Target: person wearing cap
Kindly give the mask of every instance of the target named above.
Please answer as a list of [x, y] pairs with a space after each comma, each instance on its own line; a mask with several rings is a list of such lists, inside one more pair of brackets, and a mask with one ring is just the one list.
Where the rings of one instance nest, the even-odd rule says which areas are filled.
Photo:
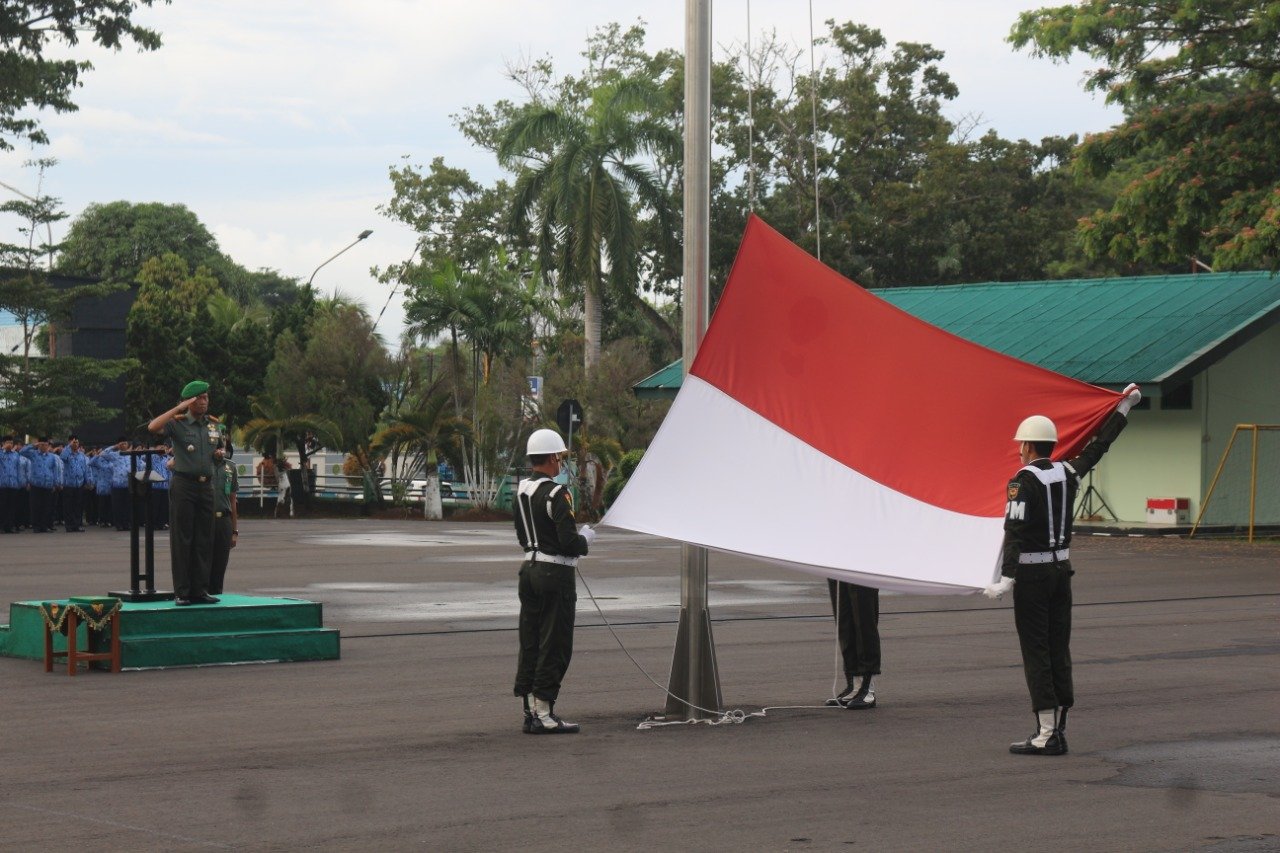
[[196, 379], [188, 383], [181, 391], [182, 402], [154, 418], [147, 426], [152, 433], [162, 434], [172, 442], [174, 463], [170, 485], [170, 539], [171, 561], [176, 606], [216, 604], [219, 600], [207, 592], [210, 578], [215, 511], [214, 480], [215, 467], [223, 460], [221, 423], [209, 413], [209, 383]]
[[68, 532], [83, 532], [85, 489], [90, 487], [88, 467], [88, 459], [76, 435], [72, 435], [59, 454], [64, 464], [63, 503], [62, 507], [64, 530]]
[[221, 595], [231, 550], [238, 544], [238, 507], [237, 503], [238, 477], [235, 465], [230, 458], [234, 451], [229, 438], [224, 440], [224, 451], [227, 457], [215, 466], [214, 484], [215, 510], [211, 572], [208, 588], [211, 595]]
[[560, 435], [550, 428], [533, 431], [526, 447], [533, 475], [519, 483], [513, 516], [517, 538], [525, 554], [519, 574], [519, 653], [513, 693], [524, 701], [524, 733], [537, 734], [577, 733], [580, 725], [559, 719], [554, 708], [572, 655], [576, 602], [576, 559], [587, 554], [596, 532], [586, 525], [580, 530], [575, 527], [573, 500], [568, 486], [558, 481], [567, 449]]
[[1038, 727], [1025, 741], [1010, 744], [1010, 752], [1021, 755], [1059, 755], [1067, 753], [1066, 714], [1074, 704], [1070, 641], [1072, 596], [1070, 578], [1074, 573], [1069, 559], [1075, 498], [1083, 476], [1095, 467], [1125, 427], [1129, 410], [1142, 398], [1137, 384], [1124, 389], [1120, 401], [1079, 456], [1067, 461], [1050, 461], [1057, 439], [1056, 425], [1046, 416], [1033, 415], [1023, 420], [1014, 436], [1023, 466], [1008, 483], [1000, 580], [983, 591], [991, 599], [1013, 590], [1015, 624], [1020, 644], [1026, 681]]

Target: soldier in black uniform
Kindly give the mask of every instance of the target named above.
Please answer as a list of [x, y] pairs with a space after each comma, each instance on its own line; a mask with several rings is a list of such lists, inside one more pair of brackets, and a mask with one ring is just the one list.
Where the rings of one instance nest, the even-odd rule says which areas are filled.
[[173, 442], [174, 468], [170, 487], [171, 521], [170, 547], [176, 606], [218, 604], [218, 599], [208, 593], [212, 557], [215, 504], [213, 485], [214, 468], [223, 458], [221, 424], [209, 412], [208, 382], [197, 380], [189, 383], [182, 390], [183, 402], [149, 422], [149, 431], [163, 434]]
[[222, 594], [225, 577], [231, 551], [238, 543], [238, 476], [235, 464], [231, 461], [234, 451], [230, 438], [225, 438], [223, 444], [225, 458], [215, 466], [214, 486], [215, 514], [211, 570], [208, 588], [209, 594], [216, 596]]
[[874, 708], [876, 704], [874, 679], [881, 671], [880, 639], [878, 629], [878, 589], [830, 579], [828, 584], [846, 682], [845, 690], [825, 702], [829, 706], [840, 706], [852, 710]]
[[585, 525], [580, 532], [575, 528], [572, 497], [568, 486], [556, 482], [566, 448], [562, 439], [554, 430], [542, 429], [533, 432], [526, 447], [534, 475], [519, 484], [514, 515], [515, 532], [526, 556], [519, 573], [519, 635], [520, 647], [514, 691], [524, 702], [524, 732], [534, 734], [577, 733], [579, 725], [561, 720], [553, 709], [571, 658], [576, 604], [575, 568], [578, 557], [586, 555], [596, 533]]
[[1008, 484], [1000, 583], [985, 588], [985, 595], [995, 599], [1012, 588], [1014, 592], [1014, 613], [1027, 683], [1038, 728], [1028, 739], [1010, 745], [1011, 753], [1027, 755], [1061, 755], [1068, 751], [1065, 733], [1067, 712], [1075, 704], [1069, 648], [1072, 598], [1070, 578], [1073, 573], [1069, 558], [1074, 502], [1082, 476], [1094, 468], [1127, 424], [1128, 410], [1142, 398], [1137, 385], [1129, 385], [1116, 408], [1079, 456], [1064, 463], [1049, 460], [1058, 437], [1052, 420], [1036, 414], [1022, 421], [1014, 438], [1019, 443], [1023, 467]]

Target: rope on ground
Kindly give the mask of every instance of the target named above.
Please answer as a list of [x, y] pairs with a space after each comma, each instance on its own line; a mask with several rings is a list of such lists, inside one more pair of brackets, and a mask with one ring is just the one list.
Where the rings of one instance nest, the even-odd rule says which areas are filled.
[[[715, 726], [729, 724], [741, 724], [751, 717], [766, 717], [769, 711], [796, 710], [846, 710], [840, 706], [816, 705], [772, 706], [763, 707], [759, 711], [749, 712], [739, 709], [722, 711], [704, 708], [674, 694], [650, 675], [628, 650], [603, 612], [579, 567], [575, 567], [579, 578], [599, 616], [619, 647], [640, 673], [669, 697], [692, 709], [711, 715], [710, 719], [666, 720], [649, 718], [640, 722], [636, 728], [641, 731], [664, 727], [696, 724], [700, 723]], [[837, 682], [833, 682], [832, 698], [834, 698]]]

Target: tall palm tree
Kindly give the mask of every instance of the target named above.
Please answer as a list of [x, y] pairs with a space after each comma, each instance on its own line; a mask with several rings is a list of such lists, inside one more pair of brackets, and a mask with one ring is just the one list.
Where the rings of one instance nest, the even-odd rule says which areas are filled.
[[599, 360], [602, 325], [602, 289], [607, 285], [634, 299], [639, 276], [640, 241], [637, 213], [646, 209], [659, 219], [663, 235], [674, 234], [669, 200], [654, 172], [636, 158], [673, 156], [680, 142], [675, 133], [652, 117], [661, 106], [655, 87], [643, 81], [628, 80], [598, 87], [584, 113], [569, 105], [538, 105], [527, 110], [511, 124], [500, 140], [498, 154], [503, 165], [519, 170], [510, 225], [515, 234], [526, 233], [534, 219], [537, 250], [545, 275], [555, 275], [565, 286], [582, 288], [586, 344], [583, 363], [588, 373]]

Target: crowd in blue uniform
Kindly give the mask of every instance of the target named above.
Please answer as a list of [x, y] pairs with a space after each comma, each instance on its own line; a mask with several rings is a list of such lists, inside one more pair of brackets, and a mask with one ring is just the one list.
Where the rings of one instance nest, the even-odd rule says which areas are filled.
[[150, 518], [154, 529], [167, 529], [169, 512], [168, 491], [171, 472], [165, 463], [170, 451], [162, 445], [156, 448], [160, 453], [151, 457], [151, 473], [147, 474], [145, 456], [130, 456], [123, 451], [144, 449], [144, 445], [121, 438], [116, 444], [97, 448], [85, 448], [74, 434], [65, 442], [43, 438], [29, 445], [8, 434], [0, 447], [0, 532], [7, 534], [29, 530], [36, 533], [52, 532], [59, 526], [68, 533], [81, 532], [89, 525], [124, 531], [131, 529], [133, 505], [129, 488], [130, 476], [150, 480]]

